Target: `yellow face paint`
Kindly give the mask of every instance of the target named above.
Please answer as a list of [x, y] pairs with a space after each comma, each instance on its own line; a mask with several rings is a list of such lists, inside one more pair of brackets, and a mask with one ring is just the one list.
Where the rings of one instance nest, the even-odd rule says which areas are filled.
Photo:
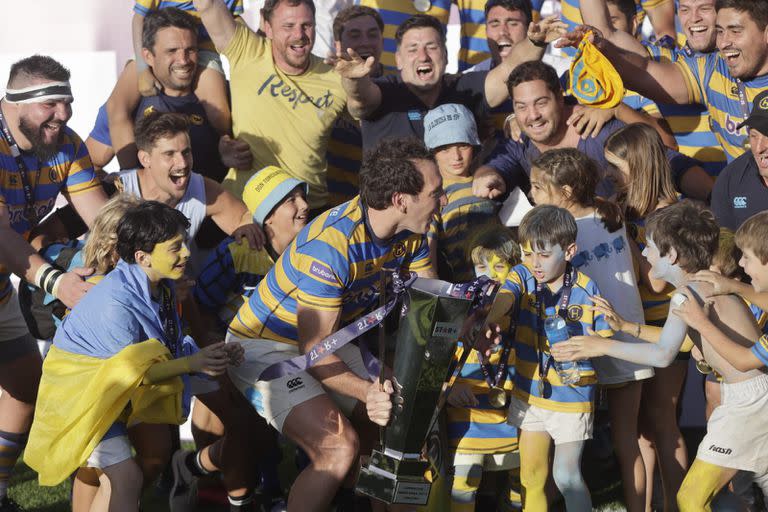
[[184, 273], [186, 262], [189, 260], [190, 252], [185, 242], [184, 236], [180, 234], [164, 242], [156, 244], [153, 251], [150, 253], [151, 259], [151, 267], [158, 278], [164, 278], [176, 280], [182, 277]]
[[492, 254], [490, 258], [487, 262], [487, 265], [490, 278], [503, 283], [506, 279], [507, 275], [511, 269], [509, 263], [501, 258], [497, 254]]

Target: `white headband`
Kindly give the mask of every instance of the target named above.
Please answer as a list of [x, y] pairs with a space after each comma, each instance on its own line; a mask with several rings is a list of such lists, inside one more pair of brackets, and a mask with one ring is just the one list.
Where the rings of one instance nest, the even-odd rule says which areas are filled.
[[6, 89], [5, 100], [10, 103], [40, 103], [49, 101], [68, 100], [74, 100], [69, 82], [47, 82], [47, 83], [35, 85], [20, 89]]

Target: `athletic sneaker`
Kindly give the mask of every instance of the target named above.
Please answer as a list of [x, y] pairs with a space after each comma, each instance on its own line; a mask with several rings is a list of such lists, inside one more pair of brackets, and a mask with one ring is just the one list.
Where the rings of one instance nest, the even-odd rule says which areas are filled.
[[173, 476], [173, 485], [170, 492], [169, 499], [170, 512], [189, 512], [196, 510], [197, 500], [197, 477], [192, 474], [186, 464], [186, 457], [194, 452], [180, 449], [173, 454], [171, 465]]
[[0, 501], [0, 512], [23, 512], [21, 506], [7, 496], [4, 496]]

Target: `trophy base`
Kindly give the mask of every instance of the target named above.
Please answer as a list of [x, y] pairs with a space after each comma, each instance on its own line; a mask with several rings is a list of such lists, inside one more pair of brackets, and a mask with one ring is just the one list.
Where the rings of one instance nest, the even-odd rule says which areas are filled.
[[[361, 467], [356, 487], [356, 492], [390, 504], [427, 505], [432, 484], [425, 479], [424, 475], [430, 465], [425, 461], [400, 461], [375, 450], [368, 465]], [[401, 469], [399, 473], [393, 472], [392, 469]]]

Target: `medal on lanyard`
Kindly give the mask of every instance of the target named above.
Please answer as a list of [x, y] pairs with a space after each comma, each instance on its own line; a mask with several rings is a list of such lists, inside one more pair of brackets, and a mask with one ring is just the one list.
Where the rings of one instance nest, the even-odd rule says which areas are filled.
[[425, 13], [430, 10], [432, 5], [430, 0], [413, 0], [413, 6], [415, 10], [421, 13]]
[[504, 386], [507, 376], [508, 360], [512, 341], [502, 338], [503, 347], [500, 354], [500, 359], [497, 365], [496, 371], [492, 373], [492, 369], [490, 363], [480, 351], [478, 355], [481, 371], [489, 387], [488, 399], [491, 407], [498, 408], [503, 408], [507, 403], [507, 395]]
[[[544, 334], [544, 342], [542, 342], [543, 330], [543, 289], [544, 285], [541, 283], [536, 283], [536, 308], [537, 312], [536, 319], [537, 352], [538, 366], [538, 389], [540, 397], [544, 397], [545, 383], [550, 366], [554, 363], [551, 355], [545, 357], [544, 351], [546, 344], [546, 339]], [[573, 285], [573, 269], [569, 261], [566, 266], [560, 300], [558, 305], [557, 314], [564, 318], [568, 318], [566, 313]]]

